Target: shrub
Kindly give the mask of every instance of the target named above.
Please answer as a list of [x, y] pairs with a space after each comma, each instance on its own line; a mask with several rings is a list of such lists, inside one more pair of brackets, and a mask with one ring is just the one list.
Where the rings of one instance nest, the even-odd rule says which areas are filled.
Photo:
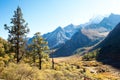
[[98, 54], [99, 54], [99, 50], [95, 50], [95, 51], [87, 53], [82, 57], [82, 60], [89, 61], [96, 59]]
[[27, 64], [22, 64], [24, 63], [18, 64], [10, 63], [9, 66], [8, 66], [4, 69], [2, 73], [2, 77], [6, 80], [38, 80], [39, 78], [39, 76], [38, 71], [39, 71], [37, 68], [33, 68], [31, 67]]

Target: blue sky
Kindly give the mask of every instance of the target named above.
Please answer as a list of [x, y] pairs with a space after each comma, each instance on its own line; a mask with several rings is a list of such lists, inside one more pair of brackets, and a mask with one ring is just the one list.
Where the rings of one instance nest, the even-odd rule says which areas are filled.
[[21, 7], [23, 14], [23, 16], [26, 21], [29, 25], [27, 26], [30, 28], [30, 32], [28, 35], [30, 38], [36, 32], [40, 32], [43, 34], [49, 32], [50, 32], [56, 28], [56, 27], [61, 26], [63, 27], [72, 23], [76, 25], [89, 21], [90, 18], [97, 15], [103, 15], [112, 13], [119, 14], [120, 14], [120, 0], [0, 0], [0, 37], [7, 39], [8, 33], [7, 35], [7, 31], [4, 30], [4, 24], [8, 24], [9, 25], [11, 20], [10, 19], [13, 15], [18, 5]]

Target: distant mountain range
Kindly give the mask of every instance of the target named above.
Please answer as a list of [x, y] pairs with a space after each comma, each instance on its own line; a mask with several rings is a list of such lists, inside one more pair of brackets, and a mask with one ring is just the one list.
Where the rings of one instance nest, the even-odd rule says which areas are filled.
[[100, 32], [110, 31], [114, 29], [113, 28], [120, 22], [120, 15], [112, 14], [111, 13], [108, 17], [104, 17], [103, 20], [102, 19], [99, 23], [95, 24], [97, 23], [92, 23], [87, 25], [83, 28], [88, 29], [96, 30]]
[[[66, 41], [66, 43], [54, 53], [55, 57], [68, 56], [73, 55], [75, 51], [76, 50], [83, 47], [87, 47], [92, 46], [97, 43], [104, 39], [111, 30], [120, 22], [120, 18], [117, 17], [120, 17], [120, 15], [111, 14], [109, 17], [102, 18], [104, 19], [100, 22], [98, 23], [92, 23], [81, 28], [80, 29], [80, 30], [73, 35], [70, 40]], [[107, 23], [104, 23], [105, 22]]]
[[[91, 46], [99, 42], [104, 39], [111, 30], [113, 30], [113, 29], [120, 21], [120, 15], [112, 14], [111, 14], [107, 17], [101, 18], [99, 19], [95, 18], [90, 20], [90, 22], [83, 24], [75, 26], [76, 25], [71, 24], [63, 28], [61, 27], [56, 28], [54, 31], [48, 33], [43, 35], [43, 39], [44, 37], [47, 42], [48, 40], [48, 44], [51, 49], [56, 49], [56, 52], [54, 54], [55, 57], [68, 56], [72, 55], [74, 51], [78, 49], [79, 48], [85, 47], [87, 46]], [[28, 40], [29, 43], [32, 38]]]

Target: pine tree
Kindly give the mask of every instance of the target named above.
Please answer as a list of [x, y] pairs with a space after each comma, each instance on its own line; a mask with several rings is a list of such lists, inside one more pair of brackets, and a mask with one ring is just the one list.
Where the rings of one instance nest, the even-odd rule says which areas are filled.
[[42, 59], [44, 56], [45, 51], [48, 51], [48, 47], [47, 43], [42, 37], [39, 32], [38, 32], [34, 34], [34, 37], [32, 45], [34, 46], [32, 46], [33, 52], [36, 52], [34, 53], [33, 54], [33, 60], [35, 63], [36, 55], [37, 54], [39, 61], [39, 69], [43, 68], [42, 67]]
[[36, 56], [37, 58], [36, 47], [35, 38], [33, 38], [32, 41], [32, 43], [27, 46], [27, 52], [28, 52], [27, 56], [31, 59], [32, 57], [32, 64], [33, 62], [35, 66], [36, 64]]
[[12, 45], [13, 49], [14, 48], [16, 55], [15, 56], [17, 59], [17, 63], [20, 62], [20, 61], [22, 58], [24, 54], [24, 50], [23, 47], [25, 46], [23, 46], [25, 43], [25, 39], [26, 35], [29, 31], [29, 29], [27, 27], [27, 22], [26, 24], [24, 18], [23, 20], [23, 15], [20, 7], [19, 6], [15, 12], [14, 10], [14, 15], [12, 19], [11, 17], [11, 22], [12, 26], [7, 26], [5, 23], [4, 27], [5, 25], [5, 30], [8, 30], [9, 35], [8, 40]]

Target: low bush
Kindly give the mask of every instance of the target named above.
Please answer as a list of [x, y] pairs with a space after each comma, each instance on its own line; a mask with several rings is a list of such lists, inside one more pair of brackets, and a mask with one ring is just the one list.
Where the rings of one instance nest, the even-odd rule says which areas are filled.
[[10, 63], [7, 67], [6, 66], [2, 72], [2, 78], [6, 80], [39, 80], [39, 73], [38, 75], [39, 71], [38, 73], [39, 70], [37, 68], [31, 67], [27, 64], [22, 64], [24, 63], [18, 64]]
[[85, 54], [84, 56], [83, 54], [82, 60], [88, 61], [95, 60], [96, 59], [98, 54], [99, 54], [99, 50], [96, 50]]

